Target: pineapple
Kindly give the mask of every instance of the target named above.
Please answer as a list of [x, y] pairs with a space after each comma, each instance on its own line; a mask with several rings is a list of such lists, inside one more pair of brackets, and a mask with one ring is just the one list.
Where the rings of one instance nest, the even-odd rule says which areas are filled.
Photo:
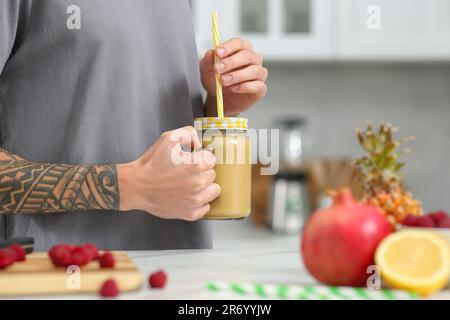
[[421, 203], [413, 197], [411, 193], [406, 190], [402, 181], [400, 172], [406, 163], [398, 161], [403, 152], [397, 149], [403, 143], [412, 139], [412, 136], [395, 141], [392, 134], [397, 130], [388, 124], [381, 124], [378, 132], [374, 132], [371, 124], [369, 124], [365, 132], [357, 129], [356, 133], [360, 144], [367, 154], [354, 162], [363, 183], [364, 193], [363, 201], [364, 201], [378, 208], [385, 216], [390, 223], [394, 225], [400, 222], [408, 215], [413, 215], [418, 216], [423, 214]]

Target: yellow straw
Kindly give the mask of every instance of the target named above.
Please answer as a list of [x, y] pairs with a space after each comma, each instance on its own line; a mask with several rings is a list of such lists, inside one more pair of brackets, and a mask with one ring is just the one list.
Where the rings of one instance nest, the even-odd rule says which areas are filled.
[[[224, 117], [223, 98], [222, 85], [220, 76], [217, 72], [215, 75], [216, 93], [217, 105], [217, 109], [218, 117], [222, 118]], [[213, 12], [212, 16], [213, 32], [213, 36], [214, 48], [216, 49], [220, 44], [219, 30], [218, 21], [218, 14], [217, 12]], [[215, 63], [219, 62], [219, 57], [215, 54]]]

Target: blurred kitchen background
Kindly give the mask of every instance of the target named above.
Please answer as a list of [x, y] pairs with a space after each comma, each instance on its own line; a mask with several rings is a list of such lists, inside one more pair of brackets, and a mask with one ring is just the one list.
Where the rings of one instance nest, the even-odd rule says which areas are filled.
[[[286, 200], [286, 193], [299, 193], [300, 206], [291, 209], [303, 215], [313, 206], [324, 205], [323, 190], [351, 178], [352, 173], [343, 160], [361, 156], [361, 151], [354, 134], [354, 128], [364, 126], [370, 119], [377, 125], [380, 121], [391, 122], [400, 129], [398, 136], [414, 135], [417, 139], [407, 145], [413, 151], [402, 158], [407, 162], [406, 183], [415, 196], [422, 200], [425, 211], [450, 209], [450, 1], [446, 0], [192, 0], [199, 54], [211, 47], [211, 12], [218, 11], [222, 40], [237, 36], [250, 40], [257, 51], [264, 56], [266, 66], [270, 72], [267, 97], [244, 115], [252, 128], [267, 128], [283, 126], [294, 134], [285, 139], [301, 139], [302, 149], [294, 149], [291, 158], [300, 157], [301, 166], [278, 177], [254, 177], [256, 183], [253, 192], [254, 208], [252, 221], [268, 224], [271, 216], [290, 209], [276, 203], [280, 197]], [[301, 221], [289, 223], [294, 230]], [[316, 181], [311, 181], [311, 167], [314, 172], [312, 175]], [[291, 119], [280, 123], [278, 119]]]

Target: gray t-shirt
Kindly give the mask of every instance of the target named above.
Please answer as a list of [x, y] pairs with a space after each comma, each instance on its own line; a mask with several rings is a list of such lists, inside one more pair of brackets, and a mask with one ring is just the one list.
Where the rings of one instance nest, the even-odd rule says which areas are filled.
[[[1, 147], [27, 159], [40, 162], [79, 164], [123, 163], [136, 159], [165, 131], [192, 124], [194, 117], [202, 114], [202, 95], [189, 0], [0, 0], [0, 143]], [[192, 222], [160, 219], [143, 212], [90, 211], [48, 214], [18, 214], [1, 216], [0, 238], [34, 236], [37, 250], [43, 250], [58, 242], [92, 242], [105, 249], [144, 249], [211, 248], [210, 224], [204, 221]]]

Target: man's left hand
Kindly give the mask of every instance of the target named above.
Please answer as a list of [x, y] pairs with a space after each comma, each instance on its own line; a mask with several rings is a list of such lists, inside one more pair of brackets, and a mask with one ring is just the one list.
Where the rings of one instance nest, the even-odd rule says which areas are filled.
[[[208, 116], [217, 116], [216, 108], [215, 73], [220, 74], [223, 86], [224, 112], [226, 116], [234, 116], [250, 108], [252, 105], [265, 96], [267, 89], [265, 82], [268, 76], [268, 71], [263, 65], [263, 58], [253, 50], [252, 46], [248, 41], [237, 38], [224, 42], [214, 50], [208, 50], [200, 63], [201, 79], [204, 87], [208, 93], [206, 105], [206, 112]], [[214, 54], [216, 54], [221, 60], [214, 64]]]

